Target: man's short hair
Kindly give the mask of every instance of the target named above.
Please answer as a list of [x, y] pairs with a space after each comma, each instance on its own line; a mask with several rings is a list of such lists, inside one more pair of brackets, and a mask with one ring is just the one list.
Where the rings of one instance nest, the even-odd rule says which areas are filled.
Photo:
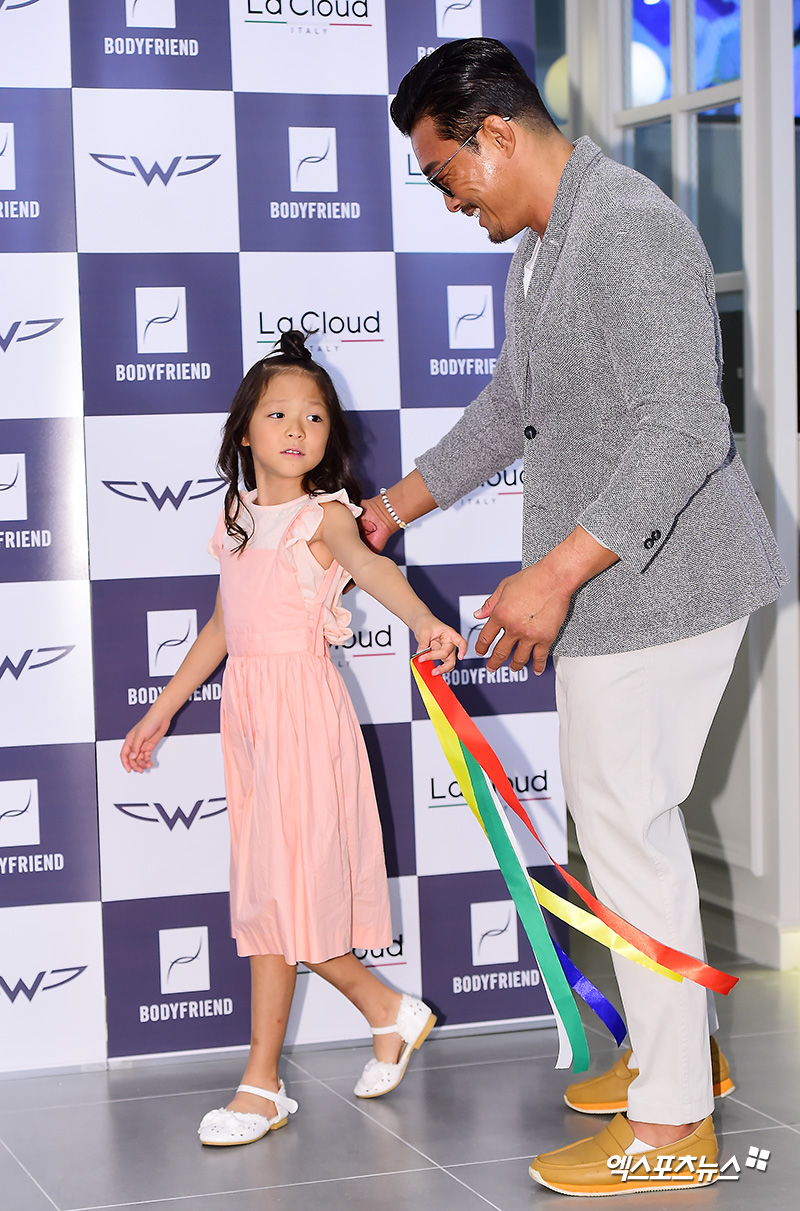
[[462, 142], [491, 114], [511, 117], [532, 129], [548, 133], [558, 129], [543, 103], [537, 88], [512, 52], [500, 41], [488, 38], [469, 38], [445, 43], [417, 63], [402, 79], [390, 109], [392, 120], [406, 137], [420, 120], [430, 116], [440, 137]]

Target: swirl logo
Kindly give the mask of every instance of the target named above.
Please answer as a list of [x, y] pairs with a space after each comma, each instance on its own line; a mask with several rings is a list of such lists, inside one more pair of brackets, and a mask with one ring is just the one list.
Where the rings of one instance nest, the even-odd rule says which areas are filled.
[[159, 930], [160, 985], [162, 995], [210, 990], [209, 943], [207, 925], [186, 928], [164, 929]]
[[470, 909], [472, 956], [473, 967], [497, 964], [513, 964], [519, 962], [518, 939], [516, 924], [516, 912], [512, 900], [472, 903]]
[[493, 306], [493, 290], [491, 285], [476, 286], [466, 285], [447, 285], [447, 302], [449, 345], [451, 349], [486, 349], [495, 347], [495, 336]]
[[337, 133], [335, 128], [305, 127], [288, 127], [290, 188], [292, 192], [319, 193], [338, 193]]
[[447, 38], [479, 37], [483, 34], [481, 0], [436, 0], [436, 12], [437, 38]]
[[170, 287], [135, 287], [135, 299], [137, 350], [138, 354], [171, 353], [188, 353], [186, 293], [185, 286]]
[[28, 514], [26, 476], [26, 459], [24, 453], [14, 454], [0, 454], [0, 521], [17, 521], [26, 520]]
[[125, 0], [125, 11], [126, 27], [131, 28], [176, 28], [175, 0]]
[[0, 122], [0, 190], [8, 190], [12, 191], [16, 189], [15, 141], [14, 134], [14, 123]]
[[40, 840], [38, 783], [36, 779], [0, 781], [0, 848], [12, 848], [26, 846], [39, 846]]

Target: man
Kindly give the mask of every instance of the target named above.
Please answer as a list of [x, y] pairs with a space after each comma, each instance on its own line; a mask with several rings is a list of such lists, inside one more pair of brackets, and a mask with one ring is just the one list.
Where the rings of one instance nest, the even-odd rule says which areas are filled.
[[[587, 137], [572, 145], [558, 131], [521, 66], [502, 43], [480, 38], [448, 43], [420, 62], [403, 78], [391, 116], [410, 141], [423, 173], [443, 194], [448, 210], [476, 217], [494, 243], [523, 232], [510, 268], [506, 291], [506, 339], [492, 380], [449, 433], [417, 461], [417, 469], [366, 506], [365, 531], [378, 549], [394, 531], [437, 506], [446, 508], [525, 452], [523, 570], [503, 580], [476, 616], [487, 620], [476, 647], [482, 655], [500, 634], [488, 666], [521, 669], [530, 658], [538, 675], [554, 651], [564, 786], [595, 893], [613, 910], [664, 943], [700, 958], [703, 948], [696, 880], [679, 804], [686, 798], [750, 613], [778, 597], [785, 574], [774, 539], [736, 451], [720, 389], [722, 356], [712, 268], [696, 229], [650, 181], [606, 158]], [[567, 1091], [568, 1105], [592, 1113], [628, 1108], [595, 1137], [534, 1159], [530, 1175], [557, 1191], [584, 1195], [634, 1191], [606, 1162], [612, 1154], [643, 1153], [651, 1169], [658, 1155], [717, 1158], [711, 1115], [714, 1095], [733, 1088], [718, 1050], [712, 1075], [706, 993], [689, 980], [677, 984], [614, 955], [633, 1051], [601, 1078], [577, 1083]], [[665, 1190], [686, 1187], [666, 1177]]]

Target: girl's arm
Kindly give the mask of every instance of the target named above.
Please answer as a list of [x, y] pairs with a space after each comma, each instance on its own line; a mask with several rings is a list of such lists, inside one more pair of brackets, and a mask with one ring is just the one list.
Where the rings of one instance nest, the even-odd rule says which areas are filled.
[[127, 734], [120, 756], [123, 765], [128, 772], [141, 772], [153, 766], [152, 753], [165, 734], [175, 713], [213, 672], [225, 656], [227, 651], [224, 628], [224, 620], [220, 594], [218, 590], [214, 612], [210, 620], [203, 628], [175, 674], [145, 715]]
[[443, 661], [433, 672], [438, 673], [450, 671], [455, 666], [456, 652], [463, 658], [467, 648], [466, 640], [456, 631], [437, 619], [416, 594], [394, 562], [371, 551], [361, 539], [356, 521], [347, 507], [336, 500], [322, 504], [324, 516], [317, 535], [335, 561], [351, 575], [356, 584], [381, 603], [413, 630], [421, 650], [431, 648], [421, 659]]

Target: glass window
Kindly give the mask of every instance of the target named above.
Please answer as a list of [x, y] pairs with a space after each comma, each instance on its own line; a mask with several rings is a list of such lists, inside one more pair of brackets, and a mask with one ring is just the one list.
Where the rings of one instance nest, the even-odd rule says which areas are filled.
[[740, 271], [742, 267], [742, 187], [740, 105], [701, 112], [697, 116], [697, 225], [708, 250], [716, 273]]
[[534, 10], [535, 34], [535, 82], [549, 111], [556, 122], [563, 125], [569, 120], [569, 93], [566, 51], [566, 27], [565, 0], [536, 0]]
[[632, 0], [629, 11], [631, 39], [630, 50], [630, 68], [627, 89], [626, 105], [632, 107], [651, 104], [671, 96], [671, 73], [670, 0]]
[[694, 69], [695, 89], [701, 89], [738, 79], [741, 73], [740, 64], [740, 0], [694, 0], [694, 28], [695, 50]]
[[633, 167], [655, 182], [670, 197], [672, 192], [671, 121], [666, 120], [638, 127], [633, 131]]
[[744, 433], [744, 373], [743, 312], [743, 296], [741, 292], [720, 294], [717, 299], [722, 335], [724, 365], [722, 384], [723, 395], [730, 415], [732, 429], [737, 433]]

